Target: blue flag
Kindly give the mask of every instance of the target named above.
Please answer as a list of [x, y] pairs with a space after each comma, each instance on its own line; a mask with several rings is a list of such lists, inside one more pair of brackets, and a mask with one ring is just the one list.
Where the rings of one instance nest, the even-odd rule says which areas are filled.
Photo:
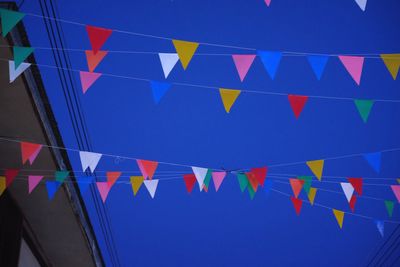
[[328, 56], [320, 55], [309, 55], [307, 58], [318, 80], [320, 80], [326, 65], [329, 58]]
[[81, 194], [83, 194], [88, 191], [88, 190], [90, 186], [93, 182], [94, 181], [94, 177], [92, 176], [80, 176], [82, 177], [77, 177], [77, 181]]
[[378, 230], [382, 237], [384, 236], [384, 222], [379, 220], [375, 220], [376, 225], [378, 229]]
[[381, 152], [376, 152], [372, 153], [364, 154], [363, 156], [375, 171], [378, 173], [380, 172], [381, 162]]
[[46, 181], [46, 186], [48, 194], [48, 195], [49, 200], [52, 200], [59, 187], [60, 187], [62, 183], [57, 181]]
[[166, 92], [170, 89], [171, 85], [170, 83], [153, 81], [150, 81], [150, 83], [152, 90], [154, 99], [156, 104], [158, 104]]
[[273, 78], [274, 80], [277, 70], [277, 69], [281, 60], [282, 54], [281, 52], [273, 51], [258, 51], [258, 55], [260, 58], [266, 70], [269, 74], [272, 80]]

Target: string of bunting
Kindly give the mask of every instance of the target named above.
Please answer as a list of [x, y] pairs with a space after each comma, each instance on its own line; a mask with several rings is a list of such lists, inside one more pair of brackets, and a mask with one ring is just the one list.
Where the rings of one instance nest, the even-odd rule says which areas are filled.
[[[363, 11], [365, 11], [366, 10], [367, 2], [369, 0], [354, 0], [358, 7]], [[265, 3], [267, 7], [270, 7], [272, 0], [264, 0]]]

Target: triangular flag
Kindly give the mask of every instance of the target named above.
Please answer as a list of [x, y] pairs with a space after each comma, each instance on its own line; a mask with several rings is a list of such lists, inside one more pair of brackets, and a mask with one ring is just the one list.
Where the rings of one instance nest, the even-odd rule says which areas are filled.
[[308, 99], [308, 96], [294, 95], [290, 95], [289, 93], [288, 98], [289, 102], [292, 109], [295, 115], [296, 119], [299, 117]]
[[199, 43], [185, 41], [179, 40], [172, 40], [173, 44], [178, 55], [178, 56], [185, 71], [187, 67], [193, 56], [199, 45]]
[[256, 192], [253, 188], [252, 186], [247, 186], [248, 192], [251, 200], [253, 200]]
[[362, 72], [364, 60], [364, 57], [356, 56], [338, 56], [338, 57], [346, 69], [357, 84], [358, 85], [360, 85], [360, 83]]
[[241, 81], [243, 82], [243, 81], [247, 74], [256, 56], [257, 55], [232, 55], [233, 60], [234, 62]]
[[321, 181], [323, 169], [324, 164], [324, 160], [315, 160], [311, 161], [307, 161], [306, 163], [307, 165], [311, 170], [316, 177]]
[[385, 200], [384, 202], [388, 213], [389, 217], [392, 217], [393, 213], [394, 206], [394, 202], [389, 200]]
[[104, 204], [106, 200], [108, 195], [111, 188], [109, 186], [108, 182], [96, 182], [97, 187], [103, 202]]
[[332, 210], [333, 212], [338, 224], [339, 224], [339, 225], [341, 229], [343, 225], [344, 213], [344, 212], [339, 210], [333, 209]]
[[349, 183], [351, 183], [351, 184], [356, 192], [357, 192], [358, 195], [362, 195], [362, 193], [363, 179], [361, 178], [348, 178]]
[[391, 185], [391, 188], [397, 199], [400, 204], [400, 185]]
[[349, 202], [350, 209], [351, 209], [353, 213], [355, 209], [355, 206], [357, 198], [355, 194], [353, 194]]
[[244, 191], [248, 185], [248, 183], [249, 183], [246, 175], [242, 173], [238, 173], [237, 176], [237, 177], [239, 184], [241, 192], [245, 192]]
[[30, 194], [34, 188], [38, 185], [43, 178], [43, 176], [35, 176], [31, 175], [29, 176], [28, 177], [28, 193]]
[[29, 63], [24, 63], [24, 62], [20, 64], [18, 68], [15, 68], [15, 64], [13, 60], [12, 62], [10, 59], [9, 64], [9, 77], [10, 83], [14, 82], [14, 80], [20, 76], [25, 70], [29, 68], [31, 64]]
[[241, 92], [240, 90], [230, 89], [220, 88], [219, 90], [224, 107], [227, 113], [229, 113], [232, 106], [233, 105], [240, 94]]
[[244, 174], [247, 176], [248, 181], [254, 192], [257, 192], [258, 187], [259, 183], [257, 178], [254, 173], [250, 172], [248, 172]]
[[254, 174], [256, 179], [258, 180], [258, 184], [261, 184], [259, 185], [264, 186], [264, 184], [267, 174], [268, 168], [266, 167], [262, 167], [258, 168], [253, 168], [249, 171]]
[[312, 206], [314, 204], [315, 196], [316, 196], [317, 188], [315, 188], [311, 187], [308, 193], [308, 198]]
[[134, 195], [135, 197], [142, 184], [144, 180], [143, 176], [131, 176], [130, 179]]
[[13, 30], [12, 29], [25, 15], [24, 13], [13, 11], [5, 9], [0, 9], [1, 21], [2, 29], [2, 33], [3, 37], [5, 37], [9, 31]]
[[23, 164], [25, 164], [28, 159], [30, 163], [32, 165], [34, 161], [39, 153], [42, 147], [42, 145], [41, 144], [37, 144], [25, 142], [21, 142], [20, 145], [21, 145], [22, 163]]
[[165, 78], [168, 78], [169, 75], [172, 70], [178, 61], [179, 59], [179, 57], [177, 53], [158, 53], [159, 57], [163, 71]]
[[353, 186], [349, 183], [341, 182], [340, 185], [341, 183], [342, 191], [343, 189], [345, 195], [348, 202], [350, 202], [351, 198], [353, 194], [354, 190]]
[[0, 196], [2, 195], [6, 188], [6, 177], [4, 176], [0, 176]]
[[265, 4], [269, 7], [271, 2], [271, 0], [265, 0]]
[[367, 0], [355, 0], [355, 1], [362, 11], [365, 11], [367, 2]]
[[19, 170], [17, 169], [9, 169], [5, 170], [5, 171], [4, 175], [6, 179], [6, 187], [9, 187], [10, 185], [18, 174], [19, 172]]
[[354, 102], [360, 115], [364, 122], [365, 123], [367, 122], [371, 109], [374, 103], [374, 100], [367, 100], [359, 99], [355, 99]]
[[265, 181], [264, 186], [264, 190], [266, 194], [267, 197], [271, 191], [272, 190], [273, 180], [268, 179], [268, 180]]
[[292, 178], [289, 179], [289, 180], [295, 197], [298, 198], [298, 196], [300, 193], [305, 181], [303, 180]]
[[49, 200], [52, 200], [54, 198], [55, 194], [58, 190], [62, 183], [57, 181], [46, 181], [46, 186]]
[[296, 196], [296, 198], [292, 196], [290, 198], [293, 204], [297, 215], [299, 216], [300, 214], [301, 209], [302, 205], [302, 200], [297, 198]]
[[191, 193], [193, 189], [196, 182], [196, 176], [193, 174], [187, 174], [183, 176], [183, 177], [187, 191], [189, 192], [187, 193]]
[[320, 80], [324, 71], [324, 70], [329, 58], [329, 56], [319, 55], [310, 55], [308, 56], [307, 57], [308, 61], [310, 64], [318, 80]]
[[220, 172], [212, 172], [212, 177], [214, 184], [216, 192], [217, 192], [221, 185], [226, 175], [226, 172], [222, 171]]
[[150, 86], [151, 86], [154, 99], [155, 103], [158, 104], [166, 92], [171, 88], [171, 84], [169, 83], [164, 82], [150, 81]]
[[136, 160], [140, 170], [145, 180], [146, 179], [152, 179], [155, 172], [157, 168], [158, 164], [159, 163], [154, 161], [142, 160], [138, 159]]
[[111, 188], [115, 183], [120, 176], [121, 176], [121, 172], [108, 172], [106, 173], [108, 186]]
[[102, 156], [102, 154], [92, 152], [84, 151], [80, 151], [79, 154], [81, 162], [82, 168], [84, 172], [89, 168], [92, 173], [93, 173], [99, 161]]
[[363, 156], [375, 171], [378, 173], [380, 172], [381, 162], [381, 152], [375, 152], [373, 153], [368, 153], [363, 155]]
[[394, 80], [396, 80], [400, 65], [400, 54], [382, 54], [380, 55], [383, 61], [390, 73]]
[[160, 180], [156, 179], [153, 179], [155, 180], [144, 180], [144, 182], [143, 182], [145, 186], [150, 194], [152, 198], [154, 198], [156, 190], [158, 185], [158, 181]]
[[209, 185], [212, 178], [212, 170], [209, 169], [206, 176], [204, 180], [203, 189], [205, 189], [206, 192], [208, 192]]
[[56, 181], [61, 182], [59, 183], [63, 183], [66, 178], [68, 177], [69, 173], [69, 171], [56, 171], [55, 173], [55, 177]]
[[201, 191], [202, 191], [205, 178], [206, 178], [208, 171], [208, 169], [206, 168], [196, 167], [192, 167], [192, 170], [194, 174], [199, 185], [200, 192]]
[[34, 49], [31, 47], [22, 47], [14, 46], [13, 49], [14, 58], [15, 68], [18, 68], [22, 62], [24, 62], [25, 58], [26, 60], [30, 54], [33, 53]]
[[85, 93], [102, 74], [100, 73], [90, 72], [80, 71], [80, 77], [83, 93]]
[[97, 53], [93, 53], [95, 52], [91, 50], [85, 50], [85, 51], [89, 72], [93, 72], [98, 65], [108, 53], [108, 51], [98, 51]]
[[258, 51], [258, 55], [260, 58], [266, 70], [272, 79], [274, 79], [277, 71], [277, 69], [281, 60], [282, 54], [281, 52], [273, 51]]
[[94, 180], [94, 177], [92, 176], [80, 176], [82, 177], [77, 177], [77, 183], [79, 187], [80, 191], [81, 194], [85, 194], [83, 193], [87, 192]]
[[375, 224], [376, 224], [378, 230], [382, 237], [384, 236], [384, 222], [379, 220], [375, 220]]
[[306, 193], [309, 194], [312, 182], [312, 176], [300, 176], [297, 178], [304, 181], [304, 183], [303, 188]]
[[94, 54], [98, 54], [97, 53], [110, 36], [112, 32], [112, 30], [98, 27], [92, 26], [87, 25], [86, 28], [92, 48]]

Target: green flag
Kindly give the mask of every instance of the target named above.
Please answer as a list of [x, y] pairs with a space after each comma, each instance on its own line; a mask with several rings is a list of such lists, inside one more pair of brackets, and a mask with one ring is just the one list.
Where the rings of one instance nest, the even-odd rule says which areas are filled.
[[208, 171], [204, 180], [203, 184], [208, 188], [209, 188], [209, 186], [212, 176], [212, 174], [211, 176], [212, 172], [209, 168]]
[[14, 46], [13, 49], [14, 53], [14, 57], [15, 69], [17, 69], [20, 64], [32, 53], [33, 53], [34, 49], [31, 47], [22, 47]]
[[254, 190], [252, 186], [247, 186], [248, 192], [250, 196], [250, 197], [252, 201], [254, 197], [256, 192]]
[[64, 181], [68, 176], [69, 175], [69, 171], [56, 171], [55, 174], [56, 181], [61, 182], [61, 183], [64, 182]]
[[13, 30], [11, 29], [26, 15], [23, 13], [17, 12], [5, 9], [0, 9], [1, 22], [2, 26], [2, 33], [3, 37], [5, 37], [9, 31]]
[[369, 100], [355, 99], [354, 102], [358, 110], [360, 115], [365, 123], [367, 122], [371, 109], [374, 103], [374, 101], [373, 100]]
[[241, 192], [245, 192], [244, 191], [246, 188], [248, 184], [248, 180], [246, 175], [241, 173], [239, 173], [238, 175], [237, 173], [237, 178], [240, 186]]
[[394, 206], [394, 202], [393, 201], [385, 200], [385, 204], [387, 211], [389, 215], [389, 217], [392, 217], [393, 213]]
[[298, 179], [303, 180], [304, 180], [304, 183], [303, 188], [307, 194], [308, 195], [310, 191], [312, 180], [312, 176], [299, 176]]

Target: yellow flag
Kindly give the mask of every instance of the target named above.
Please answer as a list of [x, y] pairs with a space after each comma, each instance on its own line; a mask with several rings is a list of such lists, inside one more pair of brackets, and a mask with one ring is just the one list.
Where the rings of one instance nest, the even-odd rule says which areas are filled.
[[315, 188], [311, 187], [308, 194], [308, 198], [312, 206], [314, 204], [314, 200], [316, 195], [317, 189], [318, 188]]
[[400, 54], [382, 54], [380, 55], [384, 63], [392, 76], [394, 80], [396, 80], [400, 65]]
[[344, 212], [339, 210], [333, 209], [332, 210], [338, 223], [340, 227], [341, 228], [342, 228], [344, 216]]
[[0, 197], [5, 190], [6, 188], [6, 180], [5, 176], [0, 176]]
[[182, 65], [185, 71], [187, 67], [193, 56], [199, 45], [199, 43], [185, 41], [179, 40], [172, 40], [173, 44], [178, 55]]
[[240, 90], [239, 90], [220, 88], [220, 93], [222, 100], [224, 106], [227, 113], [229, 113], [232, 106], [241, 92]]
[[134, 194], [135, 197], [142, 184], [144, 180], [143, 176], [131, 176], [130, 179], [132, 187]]
[[316, 160], [312, 161], [307, 161], [306, 163], [313, 173], [318, 179], [319, 180], [321, 180], [323, 169], [324, 164], [324, 160]]

